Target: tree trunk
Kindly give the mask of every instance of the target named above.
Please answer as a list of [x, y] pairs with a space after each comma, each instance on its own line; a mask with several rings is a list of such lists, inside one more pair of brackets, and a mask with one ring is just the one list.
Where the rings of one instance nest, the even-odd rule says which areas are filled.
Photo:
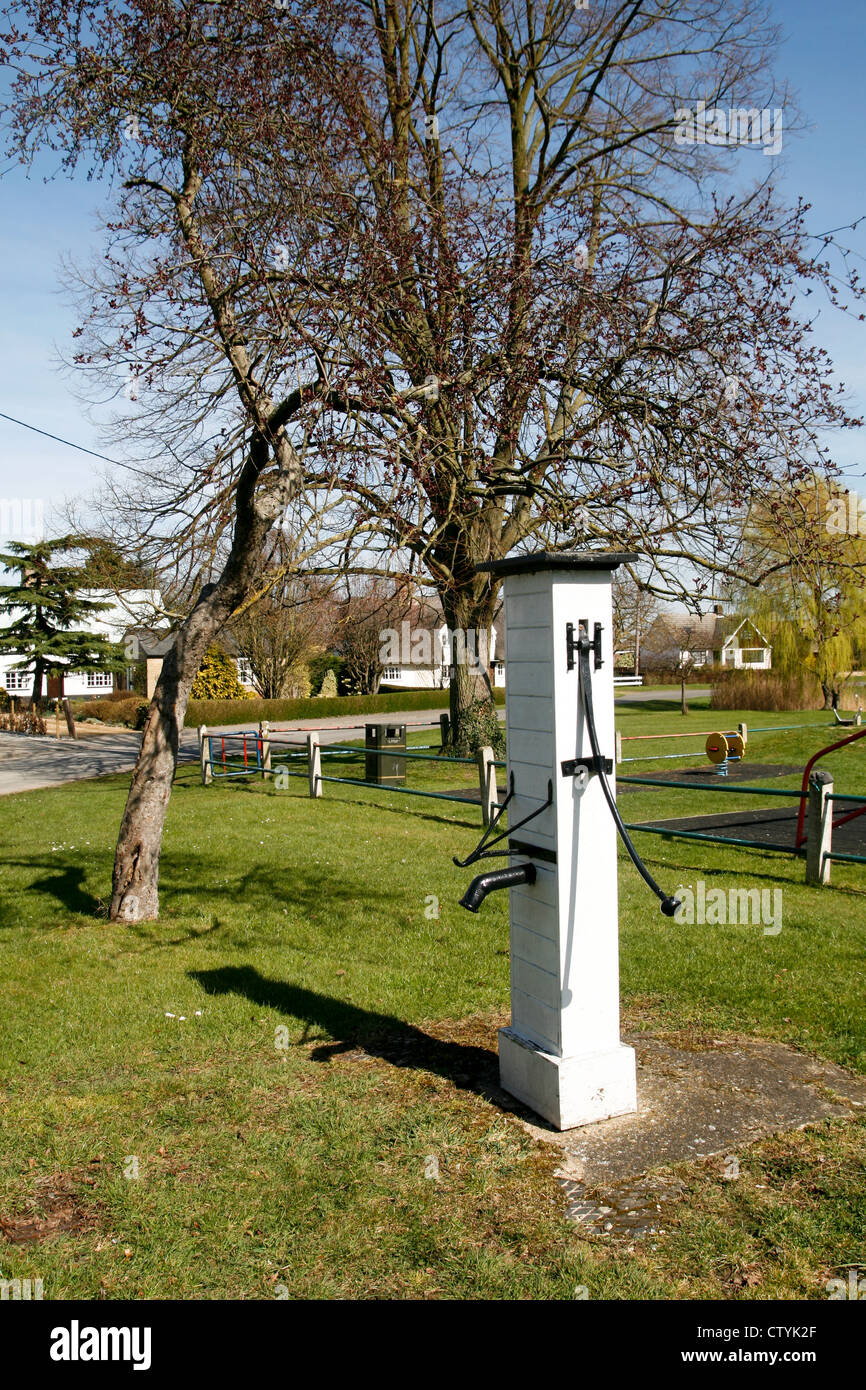
[[110, 920], [129, 922], [156, 919], [159, 911], [158, 872], [163, 830], [176, 769], [180, 739], [192, 685], [208, 646], [253, 587], [260, 565], [266, 535], [288, 499], [255, 502], [255, 485], [267, 458], [267, 446], [260, 440], [255, 440], [237, 486], [235, 527], [231, 551], [218, 583], [204, 588], [192, 612], [179, 629], [175, 644], [166, 656], [147, 717], [118, 838], [114, 865]]
[[225, 620], [217, 611], [209, 612], [207, 601], [199, 604], [180, 629], [175, 645], [165, 658], [144, 727], [139, 755], [135, 766], [117, 843], [114, 867], [110, 916], [112, 921], [141, 921], [159, 917], [158, 871], [163, 829], [177, 764], [180, 737], [193, 681], [212, 638], [218, 633]]
[[30, 707], [34, 712], [39, 713], [41, 709], [43, 697], [43, 678], [45, 669], [45, 665], [41, 658], [37, 657], [34, 662], [34, 676], [33, 685], [30, 702]]
[[686, 675], [684, 670], [681, 674], [681, 715], [688, 715], [689, 711], [686, 696]]
[[488, 671], [489, 633], [492, 620], [493, 603], [489, 598], [479, 605], [467, 599], [455, 601], [453, 595], [441, 599], [451, 638], [451, 655], [449, 697], [450, 717], [449, 748], [456, 756], [472, 756], [480, 747], [489, 746], [499, 753], [504, 749], [504, 735], [498, 718]]

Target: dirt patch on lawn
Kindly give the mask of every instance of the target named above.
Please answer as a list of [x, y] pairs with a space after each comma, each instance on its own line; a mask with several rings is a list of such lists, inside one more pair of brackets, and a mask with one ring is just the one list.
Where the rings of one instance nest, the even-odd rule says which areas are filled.
[[5, 1241], [17, 1245], [40, 1243], [62, 1235], [79, 1233], [97, 1228], [100, 1224], [101, 1209], [93, 1197], [93, 1189], [96, 1185], [99, 1159], [87, 1167], [54, 1174], [38, 1179], [32, 1192], [21, 1209], [12, 1214], [0, 1213], [0, 1234]]

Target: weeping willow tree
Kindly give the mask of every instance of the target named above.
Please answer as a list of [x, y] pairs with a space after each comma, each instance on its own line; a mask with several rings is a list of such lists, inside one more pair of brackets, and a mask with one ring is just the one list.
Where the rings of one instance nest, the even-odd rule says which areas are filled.
[[731, 592], [737, 613], [750, 618], [773, 647], [773, 669], [783, 676], [801, 676], [805, 670], [813, 673], [822, 687], [825, 708], [836, 708], [844, 682], [866, 659], [866, 539], [856, 523], [858, 508], [850, 505], [849, 495], [838, 483], [817, 474], [792, 489], [779, 490], [751, 510], [744, 538], [748, 566], [754, 565], [764, 575], [759, 586], [740, 581]]

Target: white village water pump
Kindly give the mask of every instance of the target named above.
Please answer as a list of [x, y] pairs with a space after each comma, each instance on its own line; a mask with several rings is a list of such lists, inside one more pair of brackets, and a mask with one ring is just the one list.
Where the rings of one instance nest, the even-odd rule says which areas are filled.
[[[511, 1025], [498, 1033], [501, 1086], [561, 1131], [637, 1109], [635, 1055], [620, 1039], [616, 833], [618, 829], [636, 866], [670, 917], [679, 904], [659, 888], [637, 855], [616, 808], [613, 780], [614, 723], [611, 579], [613, 570], [636, 555], [589, 553], [523, 555], [478, 567], [503, 577], [506, 631], [507, 796], [508, 830], [493, 838], [498, 816], [463, 866], [497, 854], [508, 858], [509, 867], [477, 875], [467, 890], [461, 905], [476, 912], [490, 890], [510, 889]], [[491, 850], [490, 846], [507, 839], [508, 849]]]

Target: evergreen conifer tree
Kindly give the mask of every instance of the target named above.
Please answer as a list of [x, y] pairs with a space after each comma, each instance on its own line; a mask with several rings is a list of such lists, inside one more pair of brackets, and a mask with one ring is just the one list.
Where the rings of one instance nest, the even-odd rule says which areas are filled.
[[43, 699], [43, 680], [46, 676], [62, 678], [73, 671], [108, 671], [121, 669], [125, 660], [122, 646], [77, 626], [111, 605], [84, 595], [88, 583], [86, 566], [58, 563], [58, 558], [73, 553], [78, 547], [76, 537], [69, 536], [35, 543], [11, 542], [8, 553], [0, 553], [0, 566], [18, 574], [18, 583], [0, 585], [0, 611], [13, 619], [7, 626], [0, 627], [0, 653], [12, 653], [21, 658], [11, 669], [33, 671], [32, 706], [39, 710]]

